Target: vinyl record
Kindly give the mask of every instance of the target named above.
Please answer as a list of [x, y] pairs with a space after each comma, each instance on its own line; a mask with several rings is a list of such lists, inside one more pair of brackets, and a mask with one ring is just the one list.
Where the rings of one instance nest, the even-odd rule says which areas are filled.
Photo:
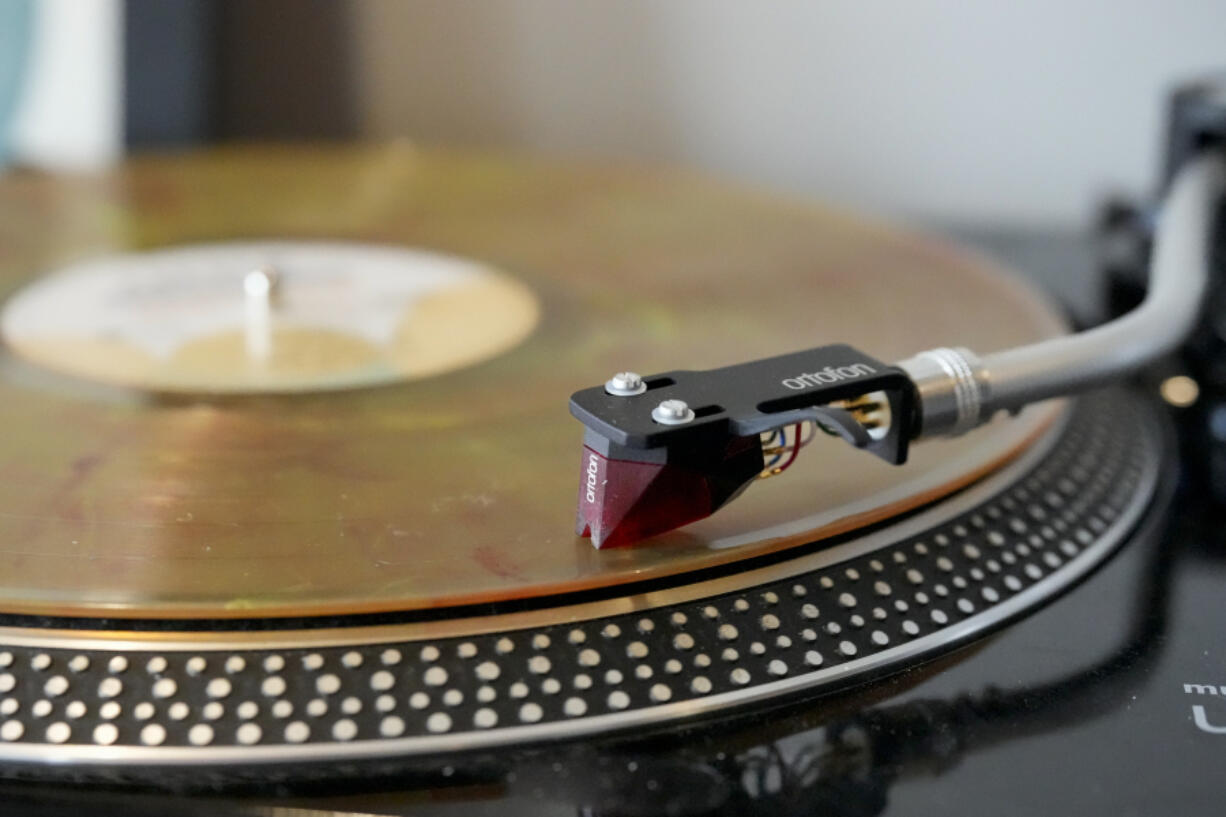
[[1001, 467], [1052, 429], [1060, 404], [1039, 405], [959, 439], [916, 446], [907, 468], [891, 467], [833, 440], [814, 443], [787, 474], [751, 489], [717, 516], [633, 548], [599, 551], [572, 534], [582, 429], [567, 413], [568, 394], [625, 369], [709, 368], [810, 346], [846, 341], [887, 362], [936, 345], [965, 345], [984, 353], [1058, 333], [1062, 323], [1040, 298], [985, 260], [896, 229], [667, 171], [575, 167], [417, 151], [396, 145], [365, 149], [237, 149], [187, 157], [146, 158], [96, 178], [9, 178], [0, 189], [0, 290], [8, 297], [0, 324], [0, 612], [59, 616], [170, 618], [300, 617], [441, 608], [625, 586], [747, 559], [854, 530], [932, 502]]

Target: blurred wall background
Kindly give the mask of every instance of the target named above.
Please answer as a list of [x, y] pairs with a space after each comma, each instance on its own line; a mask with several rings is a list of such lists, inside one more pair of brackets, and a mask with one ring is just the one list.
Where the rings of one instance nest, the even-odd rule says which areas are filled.
[[[94, 111], [92, 125], [83, 111], [105, 105], [109, 94], [97, 61], [113, 40], [124, 66], [120, 139], [132, 148], [155, 148], [228, 139], [412, 138], [420, 141], [607, 161], [678, 164], [893, 216], [948, 223], [1070, 226], [1083, 222], [1104, 192], [1143, 193], [1157, 173], [1164, 93], [1173, 83], [1226, 65], [1226, 4], [1216, 0], [1091, 0], [850, 2], [707, 0], [499, 0], [33, 0], [45, 17], [78, 32], [86, 6], [104, 21], [121, 4], [122, 36], [110, 41], [106, 22], [93, 23], [100, 43], [31, 59], [44, 73], [78, 74], [74, 128], [44, 127], [45, 140], [71, 130], [105, 162], [114, 157], [106, 139], [83, 132], [115, 125]], [[55, 164], [37, 140], [25, 139], [24, 156]], [[37, 106], [56, 107], [28, 92], [21, 107]]]
[[1013, 221], [1066, 224], [1084, 219], [1098, 196], [1108, 190], [1142, 191], [1153, 179], [1160, 153], [1163, 93], [1173, 81], [1214, 68], [1226, 69], [1226, 4], [1218, 0], [1031, 0], [1027, 2], [934, 0], [848, 2], [707, 0], [589, 2], [445, 0], [369, 0], [356, 4], [364, 133], [383, 136], [403, 134], [435, 141], [518, 147], [573, 156], [639, 159], [694, 165], [772, 186], [896, 214], [946, 221]]

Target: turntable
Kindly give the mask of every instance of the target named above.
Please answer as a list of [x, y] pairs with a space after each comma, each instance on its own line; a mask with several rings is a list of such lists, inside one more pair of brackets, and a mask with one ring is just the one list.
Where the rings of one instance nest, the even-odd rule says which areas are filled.
[[[741, 813], [753, 809], [880, 813], [894, 797], [922, 811], [991, 801], [993, 813], [1059, 810], [1014, 764], [1049, 783], [1074, 812], [1091, 795], [1126, 798], [1144, 762], [1170, 752], [1146, 791], [1186, 793], [1189, 811], [1217, 796], [1212, 760], [1226, 721], [1213, 699], [1226, 692], [1216, 621], [1220, 552], [1180, 553], [1170, 542], [1213, 538], [1211, 502], [1200, 502], [1215, 421], [1213, 347], [1204, 328], [1171, 357], [1199, 310], [1215, 160], [1187, 159], [1158, 237], [1155, 266], [1176, 269], [1124, 323], [1154, 329], [1138, 347], [1099, 332], [1090, 369], [1084, 347], [1051, 373], [1007, 350], [1066, 349], [1067, 317], [1032, 286], [986, 257], [902, 230], [685, 176], [424, 152], [394, 145], [368, 148], [230, 148], [187, 157], [143, 157], [102, 178], [4, 180], [0, 384], [0, 765], [9, 802], [161, 810], [164, 790], [208, 792], [233, 808], [320, 805], [306, 797], [362, 789], [323, 807], [403, 814], [448, 802], [463, 813]], [[620, 406], [653, 406], [707, 370], [714, 399], [676, 415], [752, 442], [751, 467], [700, 515], [665, 491], [633, 541], [619, 541], [582, 507], [613, 483], [609, 462], [677, 463], [670, 421], [638, 438]], [[836, 348], [843, 357], [788, 358], [779, 396], [733, 393], [755, 382], [739, 364], [808, 347]], [[820, 389], [824, 414], [797, 416], [793, 391], [812, 404]], [[1172, 405], [1191, 455], [1181, 469]], [[1189, 607], [1167, 612], [1176, 580]], [[718, 448], [719, 469], [748, 449]], [[768, 427], [738, 411], [788, 417]], [[582, 534], [573, 535], [577, 470]], [[1106, 384], [1147, 365], [1137, 383]], [[1129, 282], [1118, 253], [1111, 282]]]

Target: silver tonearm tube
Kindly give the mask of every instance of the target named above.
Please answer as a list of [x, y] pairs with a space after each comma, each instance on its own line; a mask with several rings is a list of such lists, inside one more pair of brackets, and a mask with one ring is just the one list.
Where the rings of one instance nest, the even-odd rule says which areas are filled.
[[957, 435], [981, 425], [1001, 410], [1016, 411], [1028, 403], [1081, 391], [1130, 374], [1179, 346], [1197, 323], [1209, 278], [1210, 245], [1215, 205], [1226, 187], [1226, 164], [1220, 154], [1206, 153], [1188, 162], [1174, 179], [1159, 214], [1146, 297], [1140, 306], [1118, 319], [1080, 333], [980, 356], [963, 347], [931, 349], [899, 363], [917, 386], [921, 413], [920, 437]]

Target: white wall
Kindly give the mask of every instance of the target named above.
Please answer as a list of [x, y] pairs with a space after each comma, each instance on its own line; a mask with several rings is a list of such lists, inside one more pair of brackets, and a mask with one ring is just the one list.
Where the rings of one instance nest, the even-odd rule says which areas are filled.
[[768, 185], [906, 217], [969, 223], [1006, 219], [1037, 224], [1082, 223], [1100, 194], [1109, 190], [1144, 191], [1154, 177], [1159, 159], [1163, 93], [1174, 80], [1226, 66], [1226, 1], [1083, 0], [854, 2], [710, 0], [422, 0], [357, 0], [365, 127], [370, 134], [519, 148], [586, 157], [628, 157], [688, 164]]
[[34, 6], [33, 34], [25, 80], [11, 127], [11, 148], [16, 160], [29, 165], [58, 169], [88, 169], [106, 165], [121, 156], [123, 148], [122, 55], [122, 0], [37, 0]]

